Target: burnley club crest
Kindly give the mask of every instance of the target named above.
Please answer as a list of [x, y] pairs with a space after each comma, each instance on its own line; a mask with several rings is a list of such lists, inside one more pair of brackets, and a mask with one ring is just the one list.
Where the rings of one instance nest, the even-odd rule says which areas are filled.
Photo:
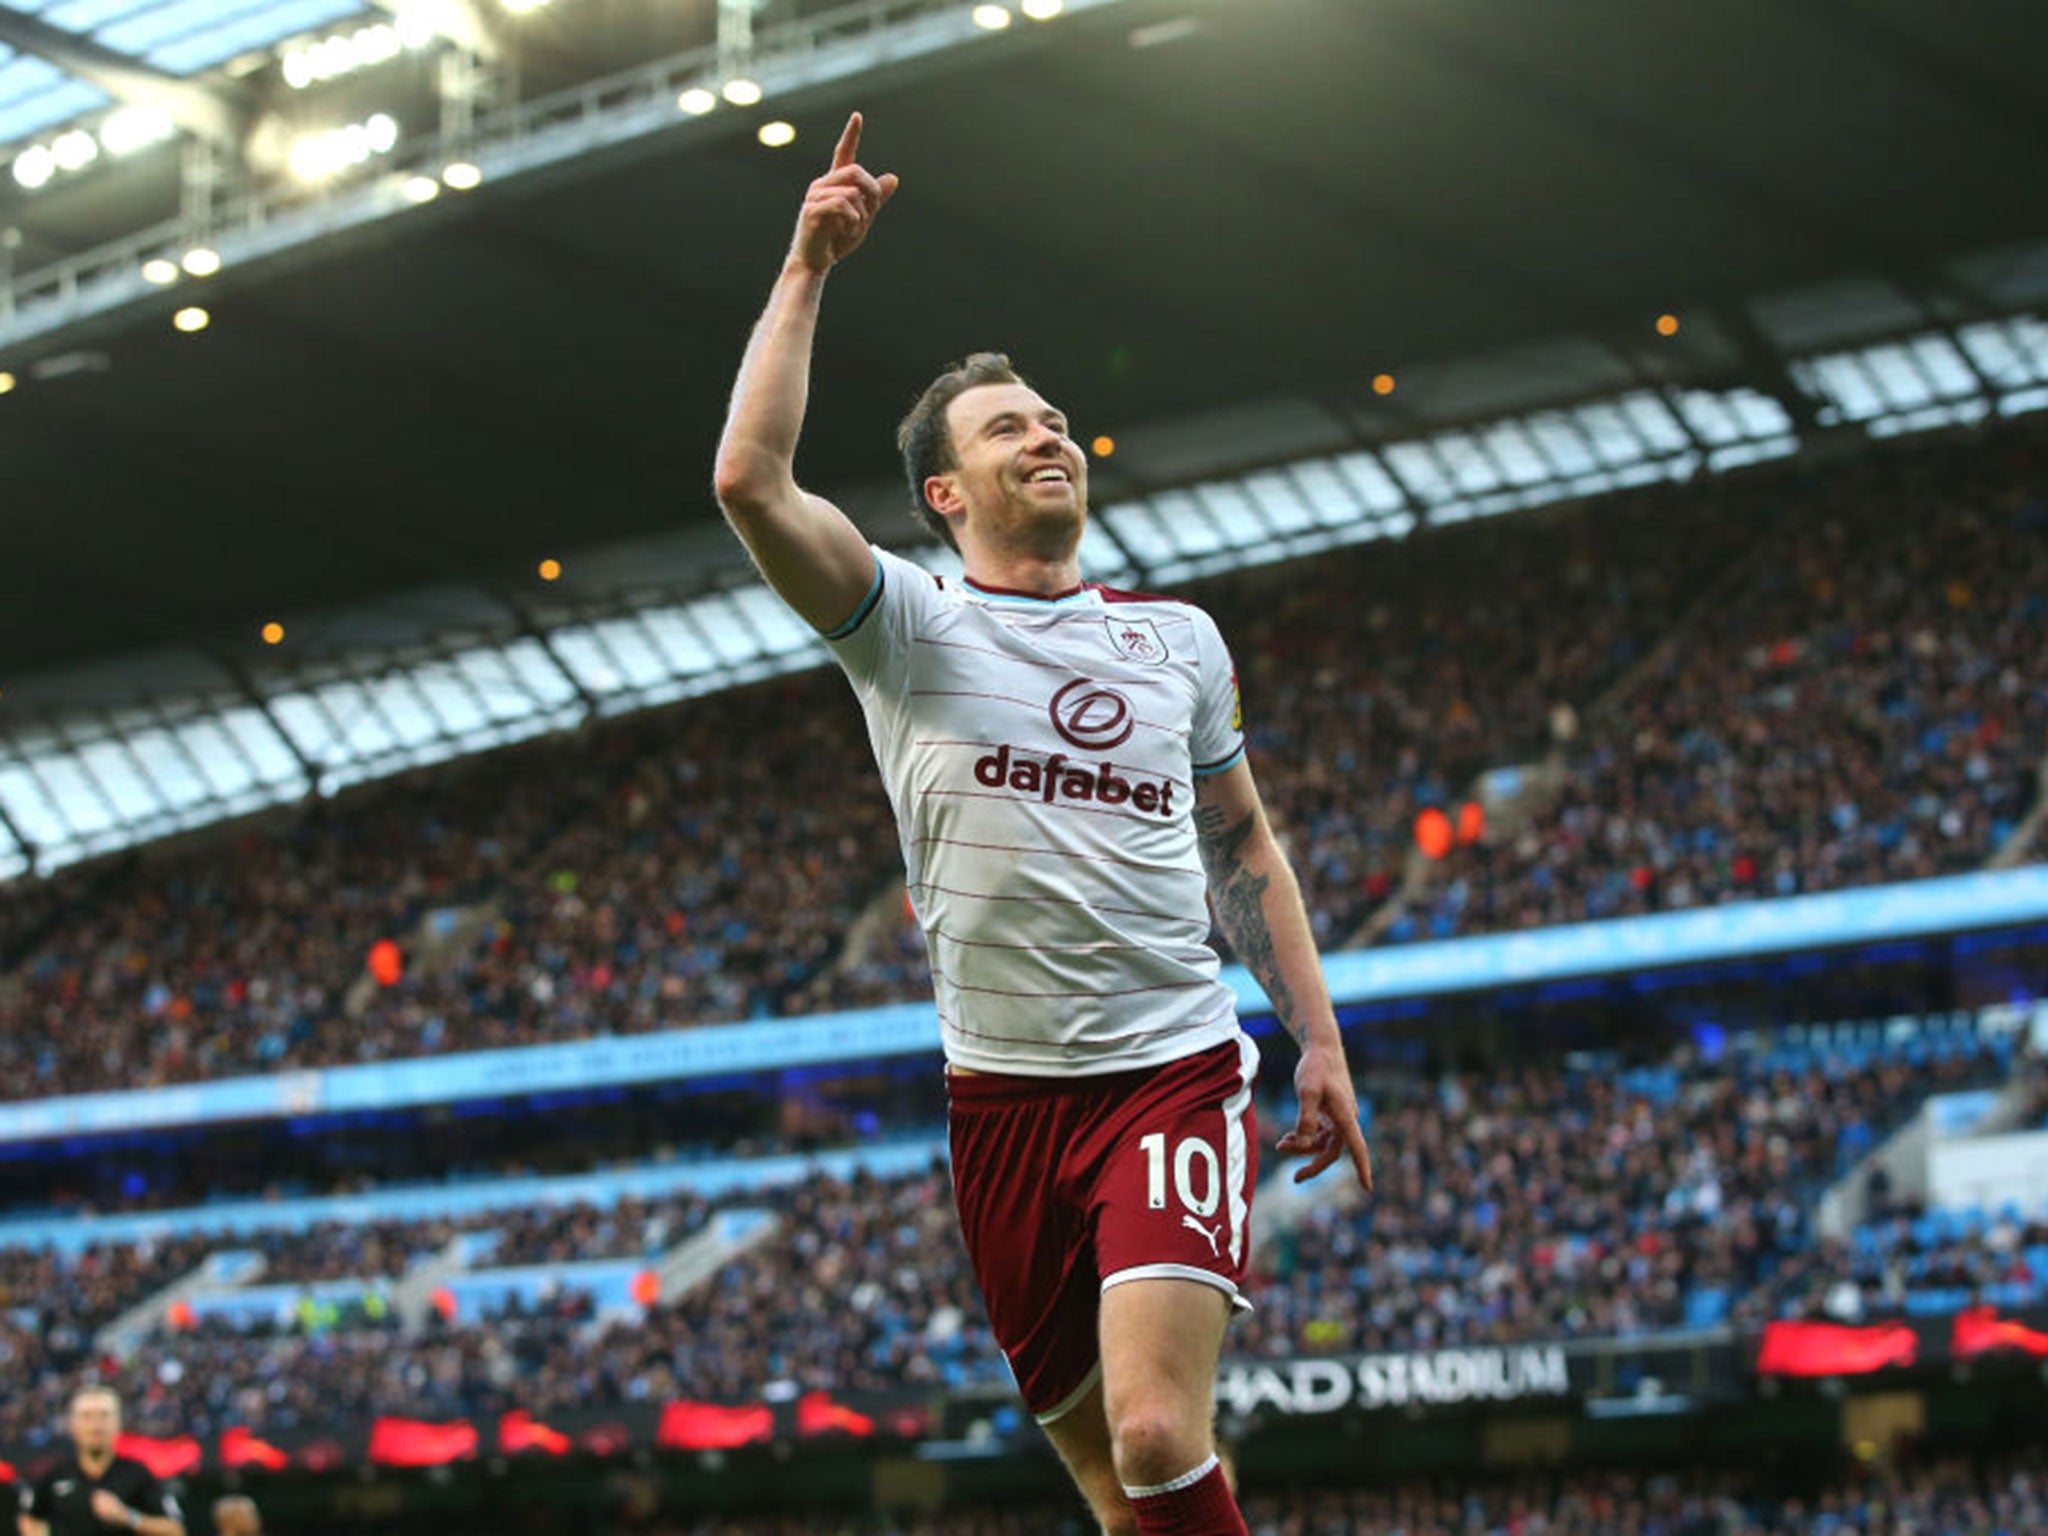
[[1163, 664], [1168, 658], [1167, 649], [1153, 621], [1147, 618], [1129, 618], [1112, 615], [1105, 620], [1114, 649], [1127, 660], [1152, 665]]

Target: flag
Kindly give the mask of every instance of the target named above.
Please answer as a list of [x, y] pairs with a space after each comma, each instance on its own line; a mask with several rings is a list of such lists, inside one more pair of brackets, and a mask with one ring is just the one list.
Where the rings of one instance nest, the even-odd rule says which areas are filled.
[[1887, 1367], [1913, 1364], [1917, 1354], [1917, 1341], [1912, 1329], [1902, 1324], [1860, 1327], [1805, 1321], [1777, 1321], [1766, 1326], [1756, 1365], [1759, 1374], [1803, 1377], [1857, 1375]]

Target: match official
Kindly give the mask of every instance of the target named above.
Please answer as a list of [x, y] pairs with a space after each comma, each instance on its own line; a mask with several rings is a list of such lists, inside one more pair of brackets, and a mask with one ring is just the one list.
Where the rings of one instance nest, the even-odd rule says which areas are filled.
[[71, 1399], [67, 1424], [74, 1451], [24, 1490], [18, 1522], [19, 1536], [102, 1536], [108, 1532], [131, 1531], [143, 1536], [185, 1536], [185, 1527], [176, 1501], [145, 1464], [115, 1454], [121, 1423], [119, 1398], [111, 1388], [97, 1385], [81, 1388]]

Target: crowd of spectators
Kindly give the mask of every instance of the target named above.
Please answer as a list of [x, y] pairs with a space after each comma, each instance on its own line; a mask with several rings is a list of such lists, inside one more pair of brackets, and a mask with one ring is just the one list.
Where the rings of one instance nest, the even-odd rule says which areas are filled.
[[13, 1326], [28, 1337], [36, 1357], [66, 1367], [84, 1359], [95, 1333], [136, 1303], [196, 1268], [216, 1244], [203, 1236], [187, 1235], [129, 1244], [93, 1244], [74, 1254], [47, 1248], [0, 1247], [0, 1327]]
[[1855, 1324], [1918, 1315], [1947, 1315], [1976, 1304], [2006, 1310], [2037, 1306], [2048, 1292], [2048, 1208], [2029, 1213], [2010, 1205], [1989, 1213], [1979, 1209], [1914, 1214], [1905, 1210], [1856, 1229], [1848, 1238], [1825, 1238], [1794, 1258], [1757, 1303], [1778, 1313]]
[[[578, 736], [529, 745], [369, 790], [223, 842], [58, 877], [69, 901], [0, 990], [0, 1095], [16, 1098], [667, 1028], [774, 1013], [834, 957], [839, 937], [894, 863], [895, 843], [853, 703], [841, 682], [820, 673], [797, 676]], [[366, 971], [373, 944], [398, 942], [403, 975], [381, 986]]]
[[[1264, 797], [1300, 868], [1318, 937], [1329, 947], [1355, 942], [1371, 918], [1390, 942], [1949, 872], [1981, 864], [2029, 806], [2048, 722], [2048, 684], [2034, 662], [2048, 644], [2048, 513], [2039, 426], [1887, 449], [1858, 461], [1665, 487], [1223, 578], [1197, 591], [1233, 640]], [[11, 974], [0, 991], [0, 1096], [11, 1098], [666, 1028], [883, 1001], [929, 991], [920, 944], [906, 919], [840, 961], [843, 936], [901, 874], [893, 832], [854, 704], [837, 675], [822, 670], [425, 773], [190, 849], [74, 872], [23, 891]], [[1412, 899], [1404, 886], [1418, 811], [1460, 803], [1477, 771], [1561, 752], [1563, 785], [1526, 827], [1457, 847]], [[399, 943], [404, 975], [381, 986], [365, 976], [367, 952], [381, 938]]]
[[[608, 1258], [655, 1257], [701, 1230], [715, 1207], [699, 1195], [684, 1191], [655, 1201], [628, 1197], [613, 1205], [578, 1202], [483, 1212], [462, 1219], [331, 1221], [237, 1237], [191, 1234], [128, 1245], [96, 1245], [70, 1256], [48, 1248], [0, 1248], [0, 1361], [12, 1386], [0, 1402], [0, 1443], [8, 1443], [49, 1418], [80, 1374], [114, 1373], [146, 1403], [173, 1412], [206, 1371], [232, 1364], [246, 1390], [276, 1370], [311, 1372], [309, 1405], [330, 1382], [318, 1375], [366, 1359], [390, 1370], [392, 1383], [407, 1379], [405, 1357], [415, 1346], [396, 1337], [397, 1319], [386, 1303], [387, 1284], [464, 1232], [494, 1234], [477, 1267], [561, 1264]], [[136, 1359], [125, 1365], [95, 1352], [95, 1334], [118, 1316], [196, 1270], [211, 1253], [254, 1252], [266, 1261], [257, 1278], [265, 1285], [308, 1286], [360, 1278], [375, 1306], [293, 1301], [271, 1316], [234, 1324], [165, 1318]], [[572, 1291], [562, 1305], [532, 1309], [527, 1320], [554, 1323], [587, 1321], [593, 1313]], [[487, 1318], [463, 1319], [473, 1331]]]
[[2048, 646], [2048, 464], [2038, 432], [1833, 466], [1807, 489], [1726, 597], [1710, 604], [1616, 704], [1588, 714], [1582, 736], [1567, 747], [1557, 795], [1519, 832], [1458, 850], [1389, 932], [1392, 937], [1426, 937], [1583, 920], [1965, 872], [1981, 866], [2032, 808], [2048, 730], [2048, 681], [2037, 662]]
[[[1831, 1479], [1801, 1478], [1802, 1492], [1786, 1492], [1761, 1476], [1704, 1468], [1665, 1472], [1590, 1471], [1436, 1481], [1410, 1480], [1386, 1486], [1245, 1490], [1241, 1502], [1251, 1536], [2018, 1536], [2048, 1528], [2048, 1462], [2035, 1453], [1974, 1461], [1954, 1457], [1897, 1469], [1864, 1468]], [[821, 1512], [673, 1519], [621, 1528], [649, 1536], [1093, 1536], [1094, 1528], [1076, 1504], [857, 1516]]]
[[1994, 1081], [2008, 1069], [2004, 1054], [1988, 1046], [1914, 1067], [1902, 1059], [1818, 1062], [1797, 1073], [1760, 1061], [1623, 1074], [1535, 1067], [1492, 1077], [1466, 1076], [1374, 1094], [1377, 1197], [1356, 1209], [1320, 1204], [1264, 1250], [1272, 1281], [1257, 1288], [1258, 1309], [1233, 1334], [1232, 1349], [1245, 1354], [1376, 1351], [1549, 1338], [1625, 1335], [1718, 1323], [1811, 1242], [1811, 1202], [1865, 1147], [1904, 1123], [1926, 1094]]
[[[1984, 1086], [2012, 1070], [2008, 1044], [1957, 1038], [1943, 1051], [1803, 1052], [1796, 1067], [1767, 1043], [1709, 1064], [1687, 1049], [1659, 1065], [1624, 1069], [1608, 1061], [1368, 1083], [1379, 1195], [1361, 1206], [1314, 1201], [1254, 1250], [1253, 1312], [1232, 1331], [1233, 1355], [1263, 1357], [1646, 1333], [1724, 1320], [1762, 1321], [1806, 1271], [1814, 1197], [1934, 1093]], [[128, 1359], [22, 1373], [35, 1387], [0, 1406], [0, 1445], [47, 1425], [80, 1370], [110, 1372], [140, 1429], [217, 1430], [237, 1421], [289, 1431], [341, 1415], [487, 1416], [517, 1405], [539, 1413], [684, 1396], [736, 1402], [778, 1394], [1000, 1385], [1007, 1380], [961, 1245], [943, 1164], [893, 1179], [828, 1177], [726, 1198], [775, 1213], [776, 1229], [689, 1294], [661, 1297], [627, 1317], [597, 1314], [569, 1281], [541, 1304], [492, 1315], [432, 1312], [425, 1332], [397, 1337], [388, 1313], [242, 1337], [221, 1328], [163, 1329]], [[236, 1247], [258, 1247], [271, 1261], [263, 1280], [391, 1279], [462, 1231], [499, 1233], [474, 1259], [480, 1267], [655, 1254], [702, 1226], [713, 1207], [691, 1194], [658, 1201], [534, 1208], [448, 1222], [329, 1224]], [[204, 1244], [120, 1269], [141, 1285], [195, 1264]], [[1267, 1141], [1288, 1118], [1279, 1104], [1264, 1116]]]
[[628, 1195], [608, 1205], [585, 1200], [485, 1210], [462, 1218], [400, 1218], [320, 1221], [301, 1227], [282, 1227], [233, 1238], [216, 1238], [204, 1246], [253, 1252], [264, 1259], [263, 1284], [311, 1284], [346, 1279], [396, 1280], [424, 1256], [437, 1253], [461, 1234], [490, 1234], [482, 1260], [493, 1267], [559, 1264], [614, 1258], [655, 1257], [703, 1228], [714, 1207], [694, 1191], [682, 1190], [655, 1200]]
[[[497, 1310], [487, 1317], [432, 1313], [424, 1333], [399, 1339], [385, 1326], [329, 1326], [253, 1336], [221, 1328], [161, 1329], [126, 1358], [84, 1362], [82, 1372], [114, 1381], [128, 1404], [129, 1425], [143, 1432], [205, 1433], [236, 1423], [286, 1430], [393, 1412], [425, 1417], [491, 1414], [515, 1405], [541, 1412], [681, 1396], [745, 1401], [782, 1387], [875, 1390], [912, 1384], [967, 1385], [1007, 1380], [960, 1246], [945, 1168], [887, 1181], [859, 1175], [847, 1183], [824, 1176], [744, 1199], [778, 1214], [778, 1231], [689, 1295], [659, 1301], [628, 1321], [597, 1316], [568, 1285], [539, 1306]], [[585, 1208], [530, 1224], [540, 1239], [515, 1241], [514, 1255], [599, 1256], [557, 1246], [582, 1229], [629, 1247], [660, 1225], [671, 1243], [709, 1207], [677, 1201], [678, 1210], [597, 1213]], [[0, 1403], [0, 1444], [22, 1444], [47, 1433], [77, 1374], [30, 1368], [13, 1378], [20, 1388]], [[419, 1235], [398, 1227], [362, 1251], [389, 1252], [417, 1246]], [[333, 1241], [321, 1237], [311, 1251], [332, 1252]], [[508, 1262], [501, 1243], [487, 1262]]]

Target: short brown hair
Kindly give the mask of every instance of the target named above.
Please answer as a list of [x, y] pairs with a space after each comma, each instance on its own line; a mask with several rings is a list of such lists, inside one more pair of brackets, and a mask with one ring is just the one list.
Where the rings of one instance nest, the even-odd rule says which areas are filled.
[[925, 481], [957, 466], [946, 415], [951, 402], [967, 390], [986, 385], [1028, 383], [1014, 368], [1006, 354], [980, 351], [951, 366], [930, 384], [898, 426], [897, 442], [915, 506], [926, 523], [957, 553], [958, 545], [947, 519], [931, 507], [924, 494]]

